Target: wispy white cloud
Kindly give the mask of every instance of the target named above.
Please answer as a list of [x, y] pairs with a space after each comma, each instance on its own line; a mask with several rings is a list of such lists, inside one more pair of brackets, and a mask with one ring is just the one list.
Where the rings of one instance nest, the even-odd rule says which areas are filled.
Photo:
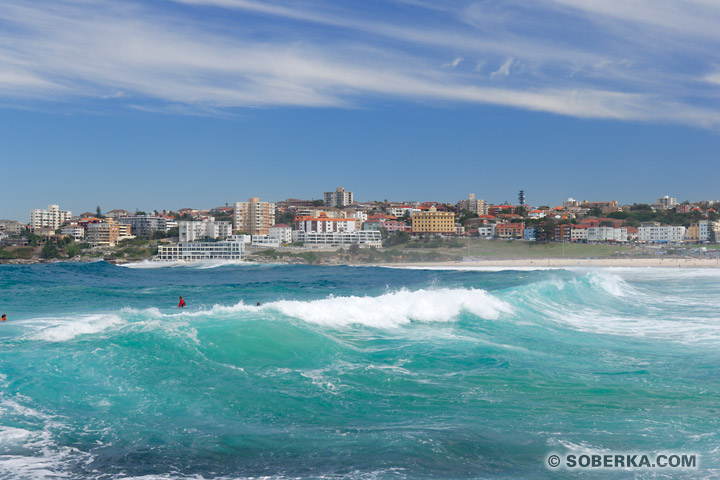
[[510, 73], [510, 69], [513, 63], [514, 59], [512, 58], [507, 58], [498, 69], [490, 74], [491, 77], [504, 76], [508, 76]]
[[701, 79], [705, 82], [716, 85], [720, 85], [720, 71], [717, 71], [706, 75]]
[[[421, 102], [452, 102], [499, 105], [584, 118], [602, 118], [638, 121], [672, 121], [705, 126], [720, 125], [717, 106], [710, 102], [694, 103], [678, 93], [689, 86], [688, 73], [665, 65], [648, 64], [648, 57], [636, 55], [632, 48], [600, 49], [593, 44], [579, 46], [540, 29], [535, 36], [522, 34], [515, 27], [514, 1], [492, 3], [494, 12], [491, 18], [472, 4], [443, 3], [428, 4], [422, 0], [396, 0], [399, 5], [442, 12], [442, 22], [428, 20], [387, 23], [365, 12], [356, 14], [312, 1], [301, 6], [249, 0], [175, 0], [181, 8], [163, 12], [138, 3], [126, 2], [57, 0], [40, 4], [8, 0], [0, 4], [0, 37], [0, 96], [70, 100], [86, 97], [122, 103], [135, 109], [171, 108], [175, 111], [211, 114], [232, 107], [298, 106], [319, 107], [350, 107], [368, 104], [379, 97]], [[581, 7], [571, 7], [568, 0], [546, 0], [556, 9], [590, 12], [595, 2], [578, 2]], [[229, 9], [237, 16], [195, 16], [209, 8]], [[298, 28], [307, 23], [330, 27], [331, 33]], [[483, 65], [500, 65], [489, 75], [479, 73]], [[479, 65], [474, 69], [457, 68], [466, 59]], [[247, 15], [260, 15], [250, 23]], [[615, 14], [632, 18], [632, 12]], [[503, 78], [503, 88], [497, 88], [499, 78]]]
[[461, 57], [455, 57], [452, 62], [443, 63], [442, 67], [447, 68], [455, 68], [462, 63], [464, 59]]
[[572, 10], [581, 11], [591, 15], [597, 20], [599, 16], [655, 27], [689, 36], [696, 36], [709, 37], [716, 39], [720, 38], [720, 30], [718, 26], [720, 19], [720, 3], [714, 0], [549, 0], [556, 4]]

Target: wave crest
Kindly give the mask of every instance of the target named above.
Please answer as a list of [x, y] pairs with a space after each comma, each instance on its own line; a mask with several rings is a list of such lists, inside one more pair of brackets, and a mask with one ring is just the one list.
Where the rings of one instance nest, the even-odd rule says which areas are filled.
[[447, 322], [456, 318], [461, 312], [466, 311], [485, 319], [496, 319], [503, 313], [512, 313], [512, 306], [482, 290], [470, 289], [434, 289], [413, 291], [403, 290], [391, 292], [375, 297], [333, 297], [311, 301], [279, 301], [268, 304], [265, 308], [275, 310], [285, 315], [311, 323], [332, 326], [343, 326], [358, 324], [374, 327], [395, 327], [415, 321], [420, 322]]

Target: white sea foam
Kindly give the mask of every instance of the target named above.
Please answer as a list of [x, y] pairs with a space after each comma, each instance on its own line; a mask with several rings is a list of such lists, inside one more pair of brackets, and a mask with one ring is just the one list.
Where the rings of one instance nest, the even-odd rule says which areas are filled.
[[624, 316], [607, 312], [603, 312], [588, 309], [575, 312], [568, 312], [564, 315], [558, 317], [558, 321], [565, 323], [580, 331], [610, 335], [627, 336], [659, 339], [688, 344], [712, 343], [717, 344], [720, 340], [720, 318], [664, 318], [648, 316]]
[[120, 316], [115, 314], [90, 314], [71, 317], [45, 318], [38, 318], [24, 321], [23, 324], [33, 332], [24, 337], [33, 340], [41, 340], [55, 342], [61, 342], [71, 340], [81, 335], [99, 333], [124, 322]]
[[612, 295], [618, 297], [624, 297], [630, 294], [636, 294], [637, 292], [625, 281], [619, 276], [606, 271], [597, 271], [587, 275], [588, 279], [589, 277], [590, 284], [596, 288], [599, 288]]
[[435, 289], [414, 291], [402, 290], [388, 293], [375, 297], [330, 297], [325, 299], [310, 301], [279, 301], [268, 304], [263, 308], [277, 310], [285, 315], [316, 324], [335, 326], [343, 326], [358, 324], [375, 327], [396, 327], [413, 321], [420, 322], [448, 322], [456, 318], [461, 312], [466, 311], [486, 319], [496, 319], [503, 313], [511, 313], [512, 309], [509, 304], [489, 294], [485, 290], [465, 289]]
[[207, 269], [233, 265], [256, 265], [256, 263], [240, 260], [207, 260], [185, 261], [158, 261], [144, 260], [140, 262], [133, 262], [119, 265], [118, 266], [136, 269], [172, 268], [184, 268]]
[[424, 270], [447, 271], [468, 271], [491, 272], [514, 271], [534, 271], [557, 270], [568, 270], [574, 268], [563, 266], [542, 266], [538, 265], [508, 266], [482, 266], [469, 264], [467, 265], [451, 265], [446, 266], [430, 265], [423, 266], [411, 265], [377, 265], [376, 267], [381, 268], [411, 270]]
[[3, 453], [0, 457], [0, 478], [37, 479], [71, 477], [67, 472], [71, 464], [88, 462], [92, 457], [89, 453], [82, 452], [73, 447], [57, 446], [53, 432], [65, 430], [67, 426], [60, 422], [58, 418], [22, 404], [26, 397], [19, 396], [15, 398], [0, 398], [0, 413], [21, 417], [28, 423], [36, 425], [39, 429], [30, 429], [7, 426], [0, 426], [0, 449]]
[[[663, 340], [688, 344], [720, 343], [720, 318], [717, 313], [719, 304], [705, 295], [693, 296], [684, 295], [664, 296], [650, 289], [637, 287], [627, 281], [616, 272], [593, 270], [584, 277], [562, 280], [563, 287], [557, 287], [558, 278], [519, 287], [512, 295], [517, 303], [556, 323], [566, 325], [575, 330], [598, 334]], [[574, 292], [583, 296], [570, 301]]]

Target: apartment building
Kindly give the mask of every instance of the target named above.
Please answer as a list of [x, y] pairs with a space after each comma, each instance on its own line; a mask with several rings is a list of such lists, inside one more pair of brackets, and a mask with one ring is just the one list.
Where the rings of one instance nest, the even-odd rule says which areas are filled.
[[463, 211], [469, 211], [475, 213], [479, 215], [484, 215], [488, 213], [488, 207], [487, 203], [483, 200], [476, 198], [474, 193], [470, 193], [468, 199], [464, 200], [460, 200], [456, 205], [458, 212]]
[[269, 232], [269, 237], [279, 239], [280, 243], [292, 243], [292, 228], [285, 224], [277, 224], [270, 227]]
[[139, 237], [151, 237], [154, 231], [166, 232], [169, 230], [168, 221], [166, 218], [160, 216], [142, 215], [120, 218], [116, 221], [123, 224], [130, 225], [133, 234]]
[[626, 243], [628, 240], [628, 235], [627, 228], [623, 227], [619, 228], [609, 227], [587, 227], [587, 242], [615, 242]]
[[328, 217], [325, 213], [321, 213], [319, 217], [303, 216], [297, 216], [294, 221], [296, 230], [304, 232], [326, 233], [341, 232], [351, 232], [357, 230], [356, 218], [336, 218]]
[[279, 238], [273, 237], [269, 235], [253, 235], [251, 238], [251, 246], [254, 248], [278, 248], [281, 246], [281, 242]]
[[91, 223], [87, 225], [87, 229], [85, 233], [85, 237], [87, 242], [94, 246], [104, 245], [105, 246], [114, 246], [123, 239], [134, 238], [131, 232], [131, 226], [127, 224], [116, 223], [111, 219], [107, 219], [107, 221], [102, 223]]
[[13, 220], [0, 220], [0, 231], [8, 235], [15, 235], [19, 234], [26, 229], [25, 225], [17, 221]]
[[455, 214], [451, 212], [440, 211], [433, 205], [426, 211], [417, 212], [411, 217], [412, 225], [412, 231], [414, 234], [421, 233], [453, 234], [456, 232], [455, 226]]
[[709, 220], [703, 220], [701, 221], [692, 223], [688, 228], [685, 235], [685, 240], [689, 242], [703, 243], [708, 241], [710, 237], [711, 226]]
[[353, 192], [347, 191], [342, 187], [337, 187], [334, 192], [324, 192], [324, 201], [326, 206], [342, 208], [346, 206], [350, 205], [354, 203]]
[[674, 209], [678, 204], [677, 199], [666, 195], [664, 197], [658, 198], [656, 202], [653, 206], [657, 209], [667, 210], [668, 209]]
[[30, 229], [33, 231], [40, 228], [56, 230], [65, 223], [69, 222], [72, 216], [71, 211], [66, 211], [60, 210], [58, 205], [48, 205], [48, 209], [35, 209], [31, 210], [30, 219]]
[[214, 217], [209, 217], [201, 221], [182, 221], [178, 222], [179, 238], [179, 242], [190, 242], [203, 239], [223, 239], [232, 235], [232, 223], [225, 221], [215, 221]]
[[275, 225], [275, 204], [270, 202], [260, 202], [259, 198], [254, 197], [245, 202], [236, 202], [234, 214], [234, 229], [236, 233], [244, 233], [252, 235], [267, 235], [271, 226]]
[[506, 239], [524, 239], [524, 223], [499, 223], [494, 226], [494, 234], [497, 238]]
[[293, 233], [293, 241], [302, 243], [308, 245], [317, 245], [340, 246], [356, 244], [360, 246], [382, 248], [382, 237], [379, 231], [366, 230], [345, 232], [308, 232], [295, 230]]
[[638, 241], [646, 243], [677, 243], [682, 241], [685, 235], [685, 226], [677, 226], [661, 225], [655, 222], [650, 223], [643, 223], [638, 229]]
[[77, 223], [73, 223], [68, 225], [61, 227], [61, 233], [64, 235], [68, 235], [76, 241], [80, 241], [85, 239], [85, 235], [86, 231], [85, 227]]

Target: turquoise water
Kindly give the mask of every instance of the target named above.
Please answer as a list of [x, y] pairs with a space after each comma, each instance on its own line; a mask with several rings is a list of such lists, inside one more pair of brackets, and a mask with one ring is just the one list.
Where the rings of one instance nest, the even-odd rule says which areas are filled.
[[[102, 263], [0, 266], [0, 310], [9, 320], [0, 326], [0, 478], [143, 479], [324, 478], [390, 479], [543, 478], [708, 478], [720, 476], [720, 272], [709, 269], [630, 269], [491, 271], [206, 264], [158, 268], [147, 264], [124, 267]], [[700, 466], [697, 470], [583, 471], [550, 470], [545, 463], [549, 453], [590, 452], [673, 452], [698, 454]], [[176, 309], [179, 294], [188, 302], [185, 310]]]

